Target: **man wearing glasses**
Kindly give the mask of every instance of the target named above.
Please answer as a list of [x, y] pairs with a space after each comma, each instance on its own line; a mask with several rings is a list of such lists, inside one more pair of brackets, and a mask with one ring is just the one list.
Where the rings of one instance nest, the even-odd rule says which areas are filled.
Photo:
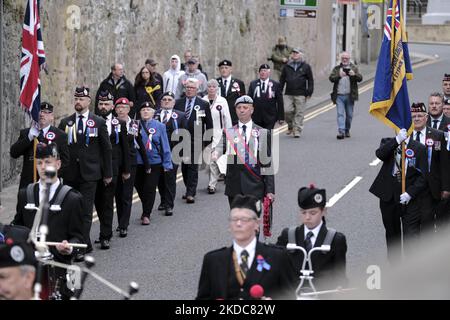
[[256, 235], [259, 229], [261, 208], [260, 203], [255, 197], [248, 195], [237, 195], [232, 203], [229, 218], [229, 229], [232, 235], [232, 245], [207, 253], [204, 257], [198, 288], [197, 299], [211, 299], [215, 300], [228, 299], [265, 299], [269, 298], [290, 299], [294, 298], [295, 273], [289, 263], [286, 251], [282, 248], [264, 244], [257, 240]]

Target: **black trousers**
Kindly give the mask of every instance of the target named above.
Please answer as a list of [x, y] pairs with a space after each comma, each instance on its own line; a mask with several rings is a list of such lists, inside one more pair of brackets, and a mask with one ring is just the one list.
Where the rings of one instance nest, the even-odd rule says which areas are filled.
[[132, 203], [133, 197], [133, 191], [136, 173], [136, 166], [130, 166], [130, 178], [124, 181], [123, 181], [121, 176], [123, 172], [122, 170], [119, 170], [115, 195], [116, 207], [117, 214], [118, 220], [118, 225], [120, 229], [127, 229], [129, 222], [131, 214]]
[[110, 240], [112, 236], [113, 211], [113, 207], [115, 191], [117, 183], [117, 176], [113, 176], [111, 183], [105, 186], [103, 180], [98, 181], [97, 185], [97, 189], [95, 197], [95, 206], [99, 220], [100, 224], [100, 233], [99, 240]]
[[199, 168], [198, 164], [188, 164], [182, 163], [181, 165], [183, 180], [184, 184], [186, 188], [186, 196], [195, 196], [198, 183], [198, 168]]
[[151, 165], [151, 174], [146, 174], [144, 165], [137, 165], [136, 172], [135, 182], [135, 186], [142, 204], [142, 217], [150, 217], [151, 212], [153, 208], [154, 203], [156, 194], [156, 188], [158, 184], [159, 179], [161, 170], [161, 164]]
[[85, 243], [88, 245], [88, 250], [92, 249], [92, 244], [90, 238], [90, 232], [92, 224], [93, 212], [96, 191], [97, 185], [97, 181], [89, 181], [80, 180], [76, 181], [64, 181], [64, 183], [72, 187], [81, 193], [83, 200], [82, 206], [83, 214], [83, 235]]
[[173, 169], [169, 171], [165, 171], [161, 167], [161, 174], [159, 179], [158, 188], [161, 199], [161, 204], [169, 208], [174, 208], [174, 201], [176, 194], [176, 180], [178, 168], [177, 164], [172, 163]]

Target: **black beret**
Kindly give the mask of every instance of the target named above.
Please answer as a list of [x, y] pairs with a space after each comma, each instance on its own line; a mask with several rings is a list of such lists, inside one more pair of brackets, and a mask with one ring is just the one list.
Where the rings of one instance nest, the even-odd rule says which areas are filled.
[[169, 96], [173, 98], [174, 100], [175, 98], [175, 97], [174, 93], [170, 91], [166, 91], [166, 93], [165, 91], [161, 97], [161, 99], [166, 96]]
[[88, 87], [87, 87], [81, 86], [83, 87], [77, 87], [75, 90], [74, 96], [77, 97], [89, 97], [90, 99], [90, 95], [89, 93], [90, 91]]
[[51, 112], [55, 111], [54, 110], [54, 106], [47, 102], [42, 102], [40, 106], [40, 110], [47, 110]]
[[103, 91], [99, 93], [98, 100], [101, 101], [113, 101], [114, 99], [113, 95], [108, 91]]
[[231, 204], [231, 209], [238, 208], [245, 208], [254, 211], [257, 215], [259, 217], [261, 213], [261, 201], [259, 200], [255, 197], [251, 195], [242, 195], [238, 194], [233, 200]]
[[35, 256], [34, 251], [30, 245], [24, 242], [6, 241], [8, 242], [4, 244], [0, 244], [0, 268], [14, 267], [19, 266], [27, 265], [36, 266], [37, 262]]
[[261, 71], [263, 69], [270, 69], [270, 66], [267, 64], [263, 64], [259, 67], [259, 71]]
[[326, 203], [326, 193], [325, 189], [317, 189], [313, 184], [308, 187], [303, 187], [299, 189], [298, 194], [298, 204], [301, 209], [309, 209], [319, 207], [325, 207]]
[[38, 143], [36, 149], [36, 159], [43, 159], [49, 157], [53, 157], [58, 158], [58, 153], [56, 144], [54, 143], [44, 144], [46, 143]]
[[7, 242], [9, 238], [13, 241], [18, 242], [25, 242], [28, 240], [30, 229], [24, 226], [18, 225], [5, 225], [1, 223], [0, 224], [0, 244]]
[[225, 60], [227, 59], [223, 60], [220, 62], [219, 61], [218, 67], [225, 66], [232, 66], [232, 62], [229, 60]]
[[140, 107], [140, 109], [145, 108], [149, 108], [156, 109], [154, 105], [151, 102], [147, 101], [145, 102], [143, 102]]
[[412, 112], [427, 112], [425, 104], [421, 102], [417, 102], [419, 103], [412, 103], [410, 110]]
[[444, 74], [443, 81], [450, 81], [450, 74]]

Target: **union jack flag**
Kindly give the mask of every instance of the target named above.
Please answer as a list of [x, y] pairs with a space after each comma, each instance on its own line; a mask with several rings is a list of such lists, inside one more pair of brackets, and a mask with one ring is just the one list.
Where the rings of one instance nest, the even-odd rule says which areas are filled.
[[32, 119], [37, 122], [38, 122], [40, 108], [40, 83], [39, 72], [45, 61], [45, 54], [40, 27], [39, 6], [39, 0], [28, 0], [23, 26], [22, 41], [22, 54], [20, 68], [20, 104], [28, 114], [31, 114]]

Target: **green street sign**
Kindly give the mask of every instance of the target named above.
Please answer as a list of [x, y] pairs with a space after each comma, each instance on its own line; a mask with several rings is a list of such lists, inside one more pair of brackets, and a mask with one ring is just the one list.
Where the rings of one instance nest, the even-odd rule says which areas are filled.
[[317, 5], [317, 0], [280, 0], [280, 4], [283, 6], [297, 6], [312, 7], [316, 7]]

